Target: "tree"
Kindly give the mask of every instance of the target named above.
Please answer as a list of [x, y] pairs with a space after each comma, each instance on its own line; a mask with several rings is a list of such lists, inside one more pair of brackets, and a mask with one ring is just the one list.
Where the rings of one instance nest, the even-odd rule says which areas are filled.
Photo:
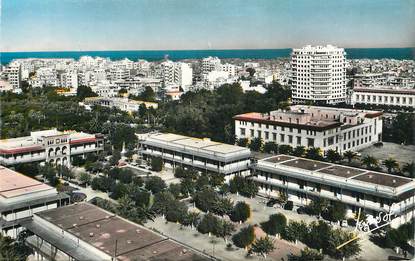
[[326, 151], [326, 159], [331, 162], [334, 163], [340, 161], [342, 158], [340, 154], [336, 151], [332, 149], [330, 149]]
[[278, 148], [278, 152], [281, 154], [292, 154], [293, 149], [292, 146], [283, 144], [284, 145], [279, 145]]
[[182, 223], [184, 225], [190, 225], [192, 228], [197, 227], [200, 221], [200, 214], [197, 212], [188, 212], [185, 218]]
[[226, 244], [227, 242], [228, 237], [232, 235], [232, 234], [235, 230], [235, 225], [232, 223], [225, 220], [221, 220], [219, 224], [219, 229], [218, 233], [219, 231], [218, 236], [222, 237], [224, 240]]
[[[328, 243], [331, 233], [332, 233], [331, 228], [328, 224], [321, 220], [317, 222], [316, 221], [312, 222], [309, 224], [308, 233], [305, 234], [303, 239], [301, 240], [310, 247], [316, 249], [325, 249]], [[342, 242], [343, 243], [347, 241]], [[339, 245], [341, 244], [340, 242]]]
[[178, 222], [183, 223], [187, 215], [188, 209], [185, 203], [177, 200], [172, 200], [167, 207], [166, 218], [166, 220], [173, 222]]
[[221, 216], [225, 215], [229, 215], [232, 211], [234, 206], [232, 201], [230, 199], [226, 198], [221, 198], [223, 199], [219, 199], [214, 203], [212, 211], [214, 213]]
[[22, 260], [26, 260], [28, 256], [32, 254], [33, 252], [25, 243], [25, 238], [29, 235], [27, 231], [23, 231], [19, 233], [17, 240], [13, 240], [11, 237], [5, 236], [4, 235], [0, 233], [0, 260], [11, 260], [15, 261]]
[[312, 201], [307, 207], [307, 212], [312, 215], [320, 215], [324, 212], [326, 211], [329, 206], [329, 201], [326, 199], [318, 197], [317, 197], [312, 200]]
[[278, 151], [278, 146], [275, 142], [269, 141], [264, 144], [264, 148], [263, 149], [265, 153], [277, 153]]
[[249, 205], [244, 202], [240, 201], [241, 202], [237, 202], [232, 211], [230, 215], [231, 220], [235, 222], [245, 222], [251, 215], [251, 210]]
[[57, 171], [52, 165], [46, 164], [44, 166], [40, 166], [39, 169], [39, 174], [43, 176], [48, 181], [51, 186], [57, 186], [60, 182], [57, 176]]
[[389, 158], [383, 161], [383, 165], [387, 168], [387, 172], [390, 173], [392, 173], [392, 171], [396, 171], [399, 167], [399, 166], [398, 162], [394, 159], [393, 158]]
[[301, 255], [299, 256], [295, 256], [293, 259], [292, 257], [292, 261], [319, 261], [323, 260], [324, 257], [325, 256], [316, 250], [307, 247], [301, 250]]
[[127, 184], [131, 183], [134, 175], [132, 171], [128, 169], [121, 169], [120, 173], [119, 174], [119, 178], [118, 176], [119, 181], [125, 184]]
[[121, 152], [118, 150], [113, 150], [112, 153], [112, 155], [109, 162], [110, 162], [110, 165], [115, 166], [117, 166], [119, 161], [121, 158]]
[[343, 203], [336, 201], [328, 207], [326, 216], [328, 220], [335, 222], [345, 219], [346, 211], [346, 207]]
[[151, 176], [153, 177], [149, 177], [145, 182], [145, 188], [155, 194], [165, 189], [166, 187], [166, 183], [161, 178], [156, 176]]
[[16, 171], [32, 178], [40, 174], [39, 173], [38, 163], [23, 163], [15, 165], [15, 169]]
[[261, 226], [264, 231], [268, 234], [272, 235], [281, 234], [283, 233], [287, 224], [287, 220], [285, 216], [283, 214], [279, 213], [277, 214], [273, 214], [270, 216], [268, 221], [262, 223]]
[[167, 212], [168, 207], [170, 204], [170, 202], [174, 201], [175, 198], [174, 197], [170, 192], [166, 191], [162, 191], [154, 195], [154, 202], [151, 208], [156, 213], [165, 215]]
[[297, 148], [296, 146], [292, 152], [293, 155], [299, 157], [303, 157], [306, 152], [306, 148], [303, 146], [297, 146]]
[[263, 141], [262, 138], [258, 137], [256, 137], [252, 139], [249, 145], [249, 148], [253, 151], [259, 151], [261, 150], [263, 145]]
[[232, 240], [234, 244], [238, 247], [242, 248], [246, 248], [253, 243], [255, 239], [254, 228], [254, 227], [250, 225], [247, 227], [242, 228], [239, 232], [232, 237]]
[[160, 172], [163, 168], [163, 161], [161, 157], [155, 157], [151, 158], [151, 169], [154, 171]]
[[212, 188], [206, 187], [204, 189], [198, 192], [193, 196], [193, 200], [195, 203], [196, 207], [205, 212], [212, 211], [213, 211], [219, 200], [219, 196], [217, 194]]
[[306, 153], [306, 158], [317, 160], [321, 160], [323, 159], [321, 149], [319, 148], [314, 147], [310, 147], [310, 149], [309, 147]]
[[349, 150], [345, 152], [344, 151], [343, 156], [348, 159], [348, 163], [350, 164], [353, 159], [356, 158], [357, 155], [358, 154], [350, 150]]
[[351, 242], [338, 249], [336, 248], [341, 244], [350, 240], [355, 237], [355, 234], [341, 229], [336, 229], [331, 231], [328, 241], [326, 243], [327, 245], [323, 251], [332, 257], [339, 259], [344, 258], [349, 258], [357, 255], [361, 252], [361, 248], [358, 240], [351, 241]]
[[204, 215], [197, 227], [198, 231], [203, 234], [210, 233], [208, 234], [212, 233], [216, 234], [215, 232], [221, 231], [220, 230], [220, 223], [219, 219], [212, 214], [211, 213], [207, 213], [209, 214]]
[[143, 207], [137, 207], [133, 201], [129, 198], [129, 197], [125, 196], [118, 200], [119, 204], [117, 207], [117, 211], [119, 215], [137, 223], [142, 224], [148, 220], [153, 220], [155, 216], [153, 210]]
[[243, 147], [247, 147], [248, 145], [248, 141], [250, 141], [246, 138], [241, 138], [237, 140], [237, 145]]
[[404, 173], [404, 174], [406, 173], [408, 177], [413, 178], [415, 177], [415, 163], [413, 162], [409, 163], [407, 163], [403, 166], [402, 170]]
[[365, 156], [361, 161], [368, 169], [375, 169], [378, 165], [378, 160], [375, 158], [369, 155]]
[[79, 178], [78, 178], [81, 184], [86, 184], [86, 185], [90, 184], [91, 180], [91, 176], [87, 173], [86, 172], [82, 172], [79, 174]]
[[139, 95], [139, 99], [143, 100], [144, 101], [152, 102], [156, 101], [156, 96], [154, 90], [150, 86], [146, 86], [143, 92]]
[[211, 172], [208, 175], [209, 183], [213, 188], [218, 187], [224, 184], [225, 180], [225, 175], [221, 173], [217, 173]]
[[79, 100], [82, 101], [87, 97], [94, 97], [99, 96], [94, 92], [93, 92], [91, 88], [87, 86], [80, 85], [77, 89], [77, 93], [76, 95]]
[[251, 79], [255, 74], [256, 72], [257, 71], [253, 68], [250, 67], [246, 69], [246, 72], [248, 72], [250, 76]]
[[252, 253], [250, 252], [256, 253], [263, 256], [265, 259], [267, 255], [275, 249], [274, 244], [271, 239], [267, 236], [256, 240], [255, 241], [252, 245], [252, 246], [249, 252]]
[[148, 207], [150, 204], [150, 199], [151, 195], [150, 192], [147, 191], [142, 189], [143, 188], [138, 188], [133, 185], [127, 185], [128, 194], [130, 198], [134, 201], [136, 206], [141, 207]]
[[126, 195], [127, 193], [127, 187], [122, 183], [114, 183], [112, 187], [111, 188], [111, 193], [110, 197], [116, 200]]
[[294, 221], [290, 221], [284, 230], [282, 234], [282, 238], [289, 241], [294, 241], [298, 240], [304, 242], [306, 237], [309, 233], [309, 230], [306, 223], [304, 221], [298, 222]]

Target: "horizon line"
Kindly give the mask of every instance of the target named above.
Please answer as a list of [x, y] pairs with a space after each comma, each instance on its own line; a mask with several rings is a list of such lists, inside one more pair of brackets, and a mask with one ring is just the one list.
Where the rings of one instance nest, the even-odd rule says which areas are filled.
[[[101, 50], [53, 50], [31, 51], [0, 51], [0, 53], [36, 53], [57, 52], [117, 52], [140, 51], [150, 51], [148, 52], [155, 51], [226, 51], [249, 50], [287, 50], [297, 48], [302, 48], [300, 47], [288, 47], [284, 48], [245, 48], [223, 49], [125, 49], [113, 50], [115, 49]], [[415, 49], [415, 46], [411, 47], [341, 47], [334, 45], [339, 48], [350, 49]], [[320, 45], [311, 45], [314, 46], [318, 46]], [[326, 45], [321, 45], [322, 47]]]

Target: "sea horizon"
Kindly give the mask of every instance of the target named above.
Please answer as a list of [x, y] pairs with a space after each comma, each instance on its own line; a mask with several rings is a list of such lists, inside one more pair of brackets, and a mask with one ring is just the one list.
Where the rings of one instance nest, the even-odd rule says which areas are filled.
[[[131, 60], [143, 59], [149, 61], [158, 61], [167, 58], [173, 61], [191, 59], [199, 59], [210, 56], [215, 56], [224, 59], [264, 59], [289, 58], [293, 48], [280, 48], [278, 49], [213, 49], [199, 50], [195, 49], [187, 50], [117, 50], [67, 51], [32, 51], [10, 52], [0, 52], [0, 60], [3, 65], [10, 63], [13, 59], [38, 58], [72, 58], [76, 60], [83, 56], [101, 57], [108, 58], [112, 60], [119, 60], [127, 58]], [[415, 47], [380, 48], [372, 47], [367, 48], [344, 48], [348, 59], [385, 59], [412, 60], [415, 56]]]

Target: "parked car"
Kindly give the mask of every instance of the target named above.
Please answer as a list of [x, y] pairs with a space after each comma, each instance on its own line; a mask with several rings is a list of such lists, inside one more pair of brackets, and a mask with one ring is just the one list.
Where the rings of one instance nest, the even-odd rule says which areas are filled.
[[274, 198], [270, 199], [266, 204], [266, 206], [271, 207], [275, 206], [274, 205], [278, 203], [278, 200]]
[[300, 214], [306, 214], [306, 208], [303, 206], [301, 206], [297, 208], [297, 213]]

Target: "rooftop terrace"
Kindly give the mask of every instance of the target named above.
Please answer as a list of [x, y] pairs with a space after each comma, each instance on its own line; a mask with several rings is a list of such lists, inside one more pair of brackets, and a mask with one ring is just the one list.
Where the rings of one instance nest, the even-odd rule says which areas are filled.
[[117, 260], [196, 260], [207, 260], [200, 254], [178, 243], [156, 233], [144, 227], [128, 221], [89, 203], [80, 203], [41, 212], [36, 214], [40, 217], [74, 235], [90, 245], [111, 256], [117, 256]]

